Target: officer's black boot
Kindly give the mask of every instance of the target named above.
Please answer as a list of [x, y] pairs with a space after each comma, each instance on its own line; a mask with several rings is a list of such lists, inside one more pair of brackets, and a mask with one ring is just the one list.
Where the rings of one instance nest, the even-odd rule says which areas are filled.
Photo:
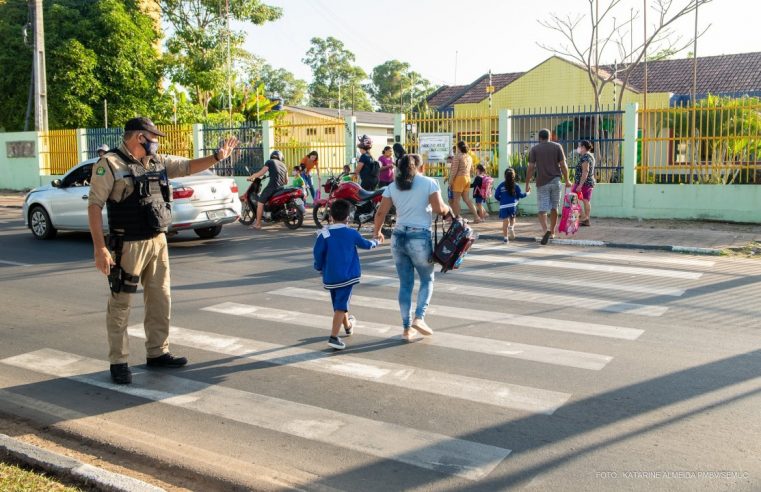
[[110, 369], [111, 376], [112, 380], [115, 384], [131, 384], [132, 380], [132, 375], [127, 363], [123, 363], [119, 364], [111, 364]]
[[183, 357], [176, 357], [169, 353], [165, 353], [158, 357], [151, 358], [147, 358], [147, 367], [157, 367], [178, 368], [183, 366], [187, 364], [187, 358]]

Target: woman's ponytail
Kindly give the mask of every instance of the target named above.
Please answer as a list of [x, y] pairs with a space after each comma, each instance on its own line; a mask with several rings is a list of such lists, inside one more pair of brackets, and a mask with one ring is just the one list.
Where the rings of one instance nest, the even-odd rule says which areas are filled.
[[417, 168], [421, 162], [419, 154], [404, 154], [397, 162], [397, 171], [395, 181], [397, 188], [401, 191], [403, 191], [411, 189], [413, 180], [417, 172]]

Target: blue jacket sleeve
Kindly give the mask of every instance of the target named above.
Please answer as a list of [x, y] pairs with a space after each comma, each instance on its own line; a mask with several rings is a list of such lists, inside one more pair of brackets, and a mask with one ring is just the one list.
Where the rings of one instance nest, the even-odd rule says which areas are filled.
[[325, 239], [322, 235], [318, 235], [318, 236], [313, 249], [314, 261], [314, 269], [321, 272], [324, 266], [326, 249], [326, 243]]
[[364, 238], [355, 230], [355, 243], [356, 247], [363, 249], [371, 249], [377, 247], [377, 241], [373, 240], [368, 240]]
[[495, 191], [494, 196], [495, 200], [501, 200], [502, 194], [505, 190], [504, 183], [500, 183]]

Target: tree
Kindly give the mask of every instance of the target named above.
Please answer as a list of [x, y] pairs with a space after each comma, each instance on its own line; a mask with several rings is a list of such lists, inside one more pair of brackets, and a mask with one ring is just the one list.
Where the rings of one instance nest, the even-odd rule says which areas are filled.
[[380, 110], [386, 112], [402, 112], [418, 107], [433, 90], [431, 83], [416, 72], [412, 71], [409, 64], [398, 60], [390, 60], [373, 68], [371, 76], [371, 83], [368, 87], [368, 91], [378, 105]]
[[[607, 0], [600, 6], [600, 0], [587, 0], [589, 13], [585, 16], [580, 14], [573, 17], [569, 14], [564, 16], [552, 14], [548, 20], [538, 20], [539, 24], [551, 31], [558, 33], [564, 41], [557, 47], [540, 43], [539, 46], [552, 53], [567, 57], [582, 66], [586, 71], [594, 95], [595, 111], [599, 111], [601, 95], [608, 84], [619, 80], [617, 103], [620, 110], [623, 103], [623, 97], [632, 73], [645, 59], [647, 53], [656, 53], [666, 56], [671, 56], [686, 49], [694, 39], [685, 40], [673, 31], [673, 24], [702, 5], [713, 0], [682, 0], [682, 7], [674, 8], [674, 0], [655, 0], [652, 8], [656, 21], [647, 28], [647, 37], [633, 42], [632, 31], [635, 27], [634, 22], [639, 20], [640, 12], [632, 12], [627, 16], [615, 14], [623, 0]], [[600, 60], [613, 58], [611, 54], [617, 57], [617, 70], [604, 70]], [[622, 18], [627, 18], [627, 22], [617, 22]], [[705, 31], [696, 34], [699, 38]]]
[[[204, 115], [208, 114], [209, 103], [215, 95], [225, 92], [230, 76], [228, 62], [228, 38], [230, 45], [231, 62], [244, 59], [248, 56], [241, 48], [244, 37], [243, 33], [235, 33], [227, 30], [225, 3], [218, 0], [164, 0], [161, 5], [164, 16], [171, 25], [173, 33], [167, 42], [169, 72], [174, 81], [188, 88], [196, 101], [203, 109]], [[258, 25], [278, 19], [282, 14], [282, 9], [264, 4], [259, 0], [229, 0], [230, 17]]]
[[359, 67], [354, 65], [355, 55], [350, 51], [346, 49], [341, 41], [332, 37], [324, 39], [315, 37], [311, 39], [311, 46], [302, 61], [312, 69], [313, 75], [313, 80], [309, 87], [310, 104], [315, 107], [346, 108], [357, 110], [372, 110], [372, 106], [363, 84], [368, 75]]
[[279, 97], [287, 104], [292, 105], [302, 105], [307, 102], [308, 90], [308, 85], [306, 81], [296, 78], [292, 72], [282, 68], [275, 68], [260, 58], [256, 57], [249, 69], [250, 81], [250, 85], [254, 87], [262, 86], [262, 93], [272, 98]]
[[[46, 36], [49, 119], [50, 129], [104, 124], [103, 100], [108, 99], [110, 124], [120, 124], [137, 114], [150, 114], [159, 94], [161, 75], [157, 45], [160, 35], [151, 19], [137, 7], [135, 0], [98, 0], [83, 2], [79, 0], [51, 0], [44, 3]], [[0, 127], [10, 131], [23, 129], [31, 79], [31, 31], [28, 27], [27, 44], [22, 35], [22, 29], [28, 21], [28, 4], [23, 0], [0, 1], [0, 34], [4, 40], [0, 53], [0, 62], [6, 67], [13, 67], [0, 73], [0, 100], [4, 109], [0, 116]]]

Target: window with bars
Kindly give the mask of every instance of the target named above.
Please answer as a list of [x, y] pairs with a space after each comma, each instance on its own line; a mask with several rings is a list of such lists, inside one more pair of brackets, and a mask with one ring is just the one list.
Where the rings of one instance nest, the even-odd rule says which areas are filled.
[[317, 128], [311, 127], [309, 128], [307, 128], [306, 131], [307, 136], [316, 136], [317, 134]]

